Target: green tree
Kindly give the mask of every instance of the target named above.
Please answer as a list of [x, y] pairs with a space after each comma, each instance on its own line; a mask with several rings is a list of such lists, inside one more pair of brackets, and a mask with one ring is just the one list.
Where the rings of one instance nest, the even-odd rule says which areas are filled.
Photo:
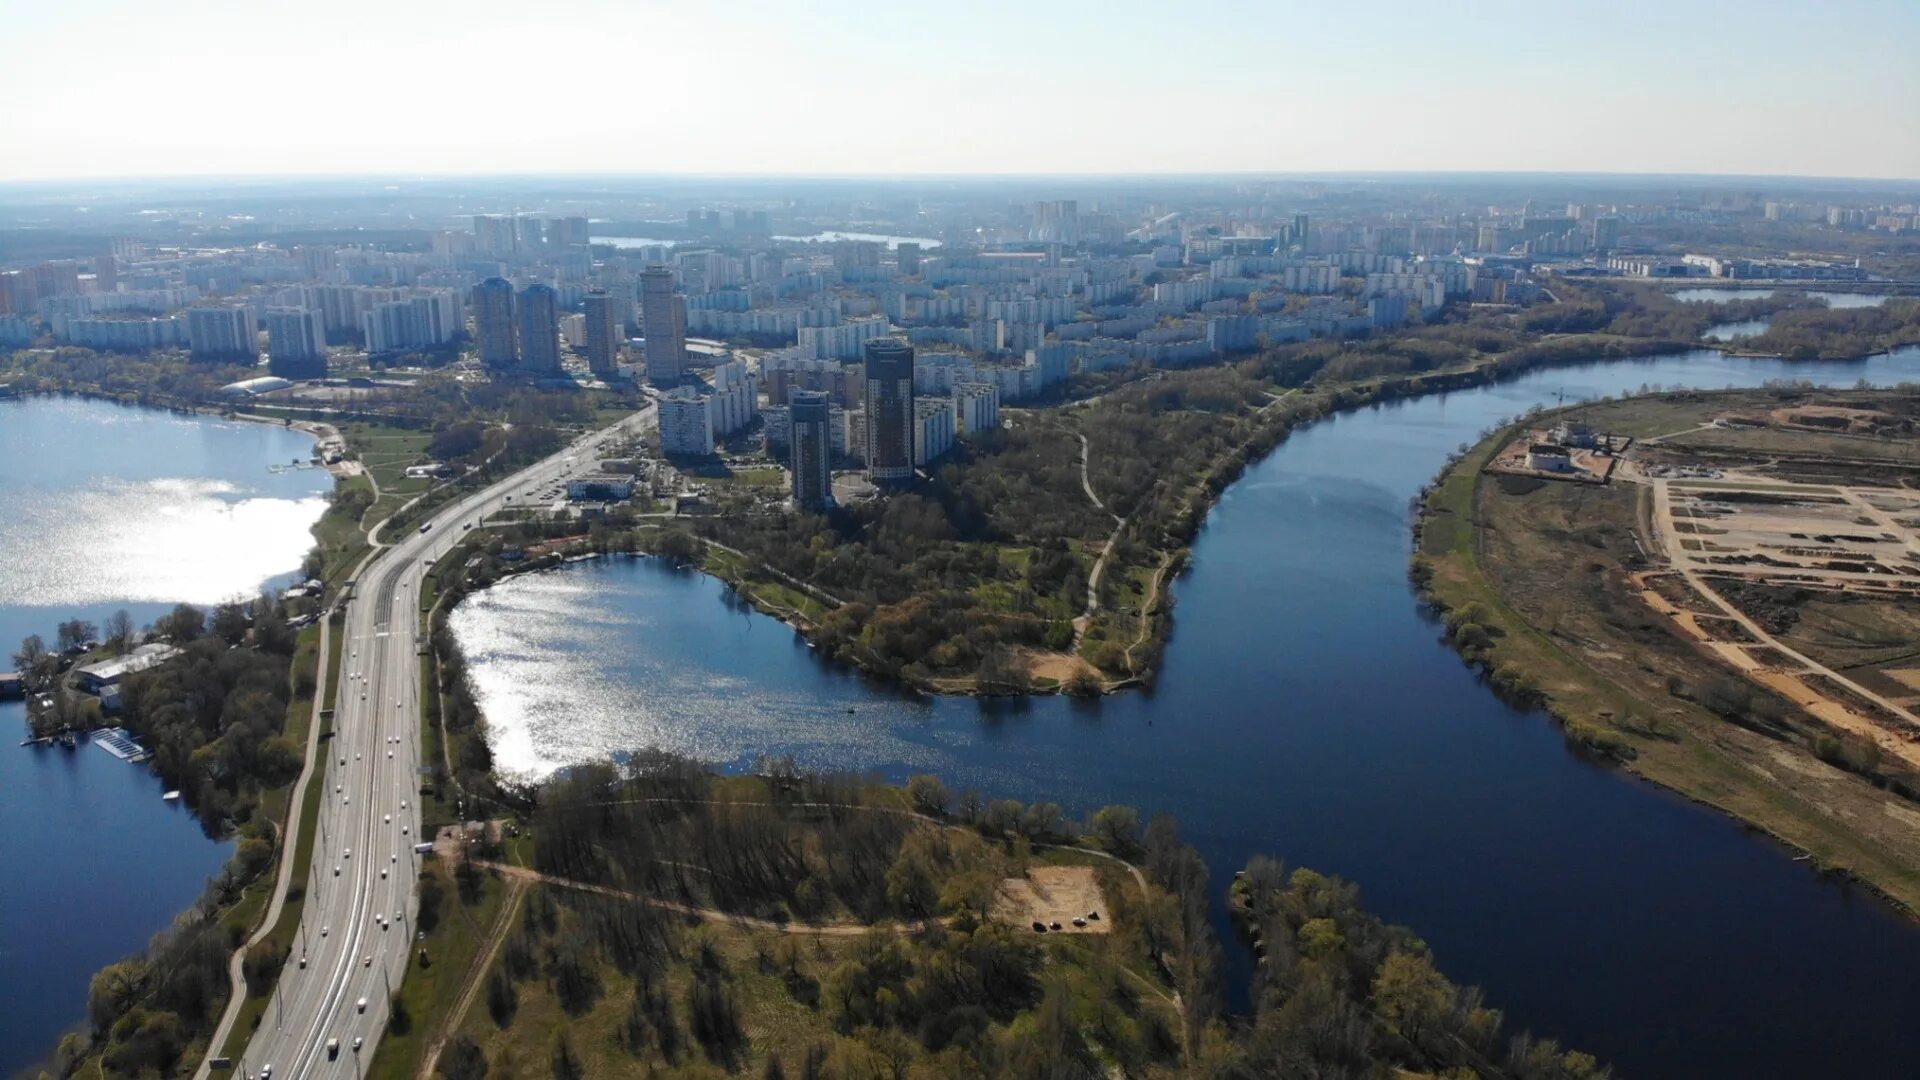
[[585, 1074], [584, 1066], [571, 1046], [569, 1036], [562, 1030], [555, 1045], [552, 1057], [552, 1074], [555, 1080], [584, 1080]]
[[444, 1080], [484, 1080], [488, 1072], [488, 1064], [482, 1050], [469, 1036], [461, 1035], [450, 1041], [440, 1056], [436, 1069], [436, 1074]]
[[1433, 967], [1430, 957], [1424, 952], [1395, 951], [1388, 956], [1376, 973], [1372, 988], [1373, 1010], [1389, 1028], [1415, 1046], [1419, 1046], [1424, 1035], [1447, 1016], [1452, 1002], [1453, 988], [1445, 977]]
[[1133, 807], [1121, 805], [1110, 805], [1099, 810], [1091, 817], [1089, 830], [1105, 849], [1114, 853], [1124, 855], [1138, 850], [1140, 839], [1140, 822], [1138, 812]]
[[944, 816], [951, 800], [951, 796], [946, 786], [939, 778], [929, 775], [915, 775], [908, 780], [907, 793], [915, 809], [921, 813], [933, 816]]

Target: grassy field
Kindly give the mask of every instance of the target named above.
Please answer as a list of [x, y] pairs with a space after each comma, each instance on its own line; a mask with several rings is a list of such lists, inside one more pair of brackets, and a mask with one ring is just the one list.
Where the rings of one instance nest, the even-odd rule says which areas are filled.
[[[403, 1080], [416, 1076], [422, 1058], [459, 995], [476, 975], [476, 960], [487, 944], [511, 892], [499, 875], [480, 875], [480, 888], [471, 903], [461, 897], [451, 867], [429, 860], [421, 874], [423, 882], [432, 878], [443, 892], [439, 923], [423, 939], [411, 943], [408, 973], [397, 994], [409, 1021], [403, 1030], [390, 1024], [367, 1071], [366, 1077]], [[418, 957], [423, 949], [431, 961], [423, 966]]]
[[[1823, 761], [1810, 752], [1813, 724], [1789, 706], [1784, 727], [1733, 724], [1698, 703], [1704, 691], [1735, 676], [1669, 630], [1667, 623], [1640, 602], [1625, 575], [1642, 564], [1636, 544], [1638, 509], [1635, 487], [1522, 482], [1482, 474], [1487, 459], [1512, 433], [1502, 431], [1476, 447], [1431, 490], [1425, 504], [1415, 576], [1448, 617], [1455, 644], [1515, 698], [1543, 703], [1573, 738], [1623, 761], [1638, 774], [1715, 806], [1813, 854], [1820, 865], [1853, 873], [1909, 908], [1920, 906], [1920, 839], [1909, 823], [1919, 811], [1897, 795]], [[1689, 426], [1713, 407], [1695, 398], [1691, 403], [1659, 398], [1645, 403], [1614, 403], [1583, 411], [1598, 428], [1659, 433]], [[1830, 616], [1817, 611], [1808, 630], [1835, 628]]]

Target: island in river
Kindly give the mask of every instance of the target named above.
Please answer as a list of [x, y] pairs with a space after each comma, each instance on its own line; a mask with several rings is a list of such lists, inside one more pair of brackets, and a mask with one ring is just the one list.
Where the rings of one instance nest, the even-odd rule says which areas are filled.
[[1807, 852], [1822, 867], [1851, 874], [1912, 910], [1920, 903], [1920, 654], [1920, 392], [1840, 391], [1784, 386], [1762, 390], [1670, 393], [1588, 405], [1529, 417], [1494, 433], [1460, 458], [1425, 496], [1413, 576], [1445, 618], [1452, 643], [1507, 696], [1551, 710], [1571, 738], [1683, 794], [1717, 806]]

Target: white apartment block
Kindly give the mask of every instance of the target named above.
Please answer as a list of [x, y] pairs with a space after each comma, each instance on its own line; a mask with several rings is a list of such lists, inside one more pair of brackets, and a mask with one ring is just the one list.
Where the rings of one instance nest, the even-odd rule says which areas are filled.
[[955, 436], [956, 419], [953, 402], [949, 399], [916, 399], [914, 403], [913, 431], [913, 463], [916, 468], [921, 468], [943, 456], [951, 450]]
[[970, 381], [955, 384], [952, 396], [958, 430], [963, 433], [972, 433], [999, 428], [999, 388], [991, 383]]
[[893, 329], [884, 315], [871, 318], [853, 320], [840, 325], [824, 327], [800, 327], [797, 332], [800, 356], [813, 359], [860, 359], [865, 342], [887, 335]]
[[660, 445], [664, 454], [704, 456], [713, 453], [714, 435], [709, 399], [696, 393], [691, 387], [682, 386], [673, 389], [662, 395], [658, 402]]
[[459, 296], [449, 290], [428, 290], [405, 299], [376, 303], [360, 320], [367, 351], [371, 354], [393, 353], [434, 347], [452, 342], [464, 329], [464, 314]]

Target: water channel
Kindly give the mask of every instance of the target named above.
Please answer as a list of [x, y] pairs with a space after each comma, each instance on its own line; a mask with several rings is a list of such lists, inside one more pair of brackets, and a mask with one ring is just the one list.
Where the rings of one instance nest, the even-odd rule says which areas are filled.
[[1410, 498], [1455, 446], [1534, 404], [1622, 393], [1657, 384], [1715, 388], [1800, 378], [1839, 386], [1920, 379], [1920, 348], [1853, 363], [1729, 359], [1713, 352], [1555, 368], [1483, 388], [1370, 408], [1302, 429], [1230, 488], [1196, 540], [1192, 570], [1176, 584], [1176, 624], [1156, 691], [1088, 703], [1049, 697], [1022, 703], [912, 697], [823, 663], [781, 623], [739, 607], [715, 581], [647, 559], [601, 560], [514, 579], [468, 600], [454, 615], [505, 768], [536, 776], [571, 762], [653, 745], [740, 767], [762, 754], [791, 753], [811, 766], [941, 775], [953, 785], [1085, 811], [1115, 801], [1177, 816], [1223, 882], [1250, 854], [1269, 853], [1358, 881], [1371, 908], [1422, 933], [1451, 977], [1483, 986], [1514, 1024], [1594, 1052], [1631, 1078], [1762, 1075], [1913, 1076], [1920, 1049], [1920, 931], [1863, 890], [1823, 879], [1728, 818], [1572, 754], [1544, 717], [1500, 704], [1443, 642], [1406, 583]]

